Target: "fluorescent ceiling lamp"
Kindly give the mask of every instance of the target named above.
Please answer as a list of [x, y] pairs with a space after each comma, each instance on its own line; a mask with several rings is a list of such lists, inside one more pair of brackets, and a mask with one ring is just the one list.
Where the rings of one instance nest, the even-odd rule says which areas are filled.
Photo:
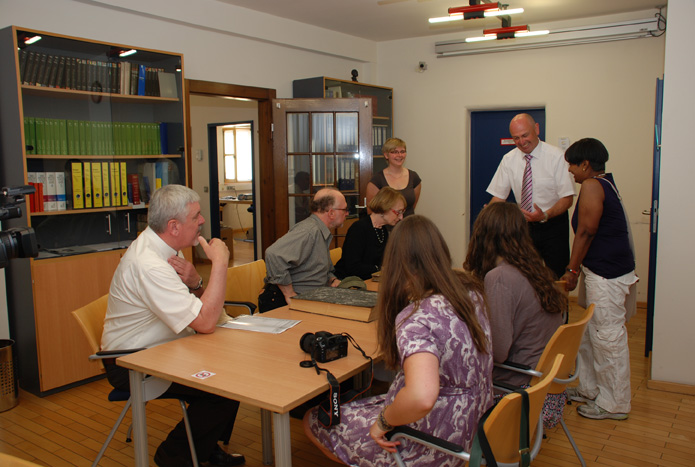
[[473, 38], [466, 38], [435, 43], [435, 48], [438, 58], [452, 56], [478, 54], [530, 49], [594, 43], [659, 36], [658, 18], [654, 17], [629, 21], [556, 29], [525, 32], [515, 32], [515, 40], [503, 40], [479, 44], [475, 42], [488, 41], [491, 39]]
[[134, 49], [129, 49], [131, 50], [123, 51], [120, 53], [119, 54], [120, 57], [124, 57], [135, 54], [138, 51]]
[[34, 43], [37, 42], [42, 39], [42, 37], [38, 35], [37, 35], [27, 38], [24, 40], [25, 44], [29, 45]]
[[[484, 13], [484, 17], [492, 17], [506, 15], [523, 13], [525, 9], [521, 8], [514, 9], [502, 10], [497, 9], [493, 10], [486, 10]], [[453, 13], [448, 16], [442, 17], [429, 18], [429, 23], [439, 23], [444, 22], [459, 21], [464, 19], [464, 13]]]
[[[484, 36], [472, 37], [465, 38], [466, 43], [486, 41], [493, 40], [500, 38], [497, 32], [491, 32], [494, 30], [484, 30]], [[530, 31], [526, 30], [520, 30], [516, 31], [513, 31], [513, 38], [519, 38], [537, 36], [549, 34], [549, 30]], [[509, 28], [500, 28], [503, 29], [511, 29]], [[511, 33], [512, 31], [507, 32]]]

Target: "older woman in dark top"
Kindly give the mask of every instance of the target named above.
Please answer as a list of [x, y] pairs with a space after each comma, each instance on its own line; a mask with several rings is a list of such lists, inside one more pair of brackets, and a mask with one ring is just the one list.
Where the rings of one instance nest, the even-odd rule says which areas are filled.
[[592, 138], [584, 138], [571, 145], [564, 154], [569, 166], [569, 170], [581, 188], [572, 219], [572, 226], [575, 232], [569, 266], [562, 279], [566, 281], [568, 290], [573, 290], [577, 285], [580, 266], [585, 279], [586, 291], [586, 302], [595, 304], [594, 314], [588, 325], [579, 350], [579, 386], [569, 393], [572, 399], [589, 403], [578, 407], [578, 413], [585, 417], [595, 419], [626, 419], [630, 408], [631, 393], [630, 386], [630, 364], [626, 322], [626, 298], [632, 285], [637, 281], [634, 258], [630, 243], [627, 219], [612, 174], [605, 172], [605, 164], [609, 157], [608, 152], [601, 142]]
[[362, 279], [369, 279], [373, 273], [380, 270], [384, 252], [389, 235], [388, 226], [394, 226], [403, 218], [406, 202], [402, 194], [393, 188], [386, 187], [381, 189], [368, 205], [371, 214], [361, 218], [349, 227], [342, 249], [342, 256], [335, 266], [335, 273], [338, 278], [342, 279], [348, 276], [358, 276]]
[[389, 138], [382, 147], [383, 154], [388, 163], [388, 167], [374, 175], [368, 184], [366, 193], [368, 204], [381, 188], [388, 186], [401, 192], [405, 199], [407, 206], [404, 217], [414, 214], [414, 211], [420, 196], [421, 186], [421, 180], [417, 173], [404, 167], [407, 151], [405, 142], [398, 138]]

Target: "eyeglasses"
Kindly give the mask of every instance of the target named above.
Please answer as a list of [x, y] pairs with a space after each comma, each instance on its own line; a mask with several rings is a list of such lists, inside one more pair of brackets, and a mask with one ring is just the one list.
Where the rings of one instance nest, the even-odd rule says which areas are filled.
[[347, 208], [331, 208], [334, 210], [338, 210], [348, 212], [349, 210], [349, 208], [345, 207]]
[[405, 150], [393, 150], [389, 151], [389, 154], [405, 154], [408, 152]]
[[404, 210], [397, 210], [391, 209], [392, 212], [397, 216], [403, 216], [404, 212]]

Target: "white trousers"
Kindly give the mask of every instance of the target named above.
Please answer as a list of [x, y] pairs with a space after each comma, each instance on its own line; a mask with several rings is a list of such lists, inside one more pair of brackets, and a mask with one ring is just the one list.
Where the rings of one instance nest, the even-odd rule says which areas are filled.
[[626, 321], [625, 300], [630, 288], [638, 279], [634, 271], [614, 279], [607, 279], [593, 273], [587, 267], [582, 267], [585, 276], [586, 292], [586, 303], [595, 305], [594, 314], [587, 327], [581, 343], [578, 356], [579, 362], [579, 392], [586, 397], [595, 398], [597, 405], [611, 413], [628, 413], [630, 409], [631, 392], [630, 381], [630, 362]]

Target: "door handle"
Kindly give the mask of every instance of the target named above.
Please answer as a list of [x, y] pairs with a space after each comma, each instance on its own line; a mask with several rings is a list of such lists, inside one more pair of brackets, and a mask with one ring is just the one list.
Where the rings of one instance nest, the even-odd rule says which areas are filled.
[[647, 209], [642, 211], [642, 215], [645, 215], [650, 216], [651, 214], [651, 210]]

